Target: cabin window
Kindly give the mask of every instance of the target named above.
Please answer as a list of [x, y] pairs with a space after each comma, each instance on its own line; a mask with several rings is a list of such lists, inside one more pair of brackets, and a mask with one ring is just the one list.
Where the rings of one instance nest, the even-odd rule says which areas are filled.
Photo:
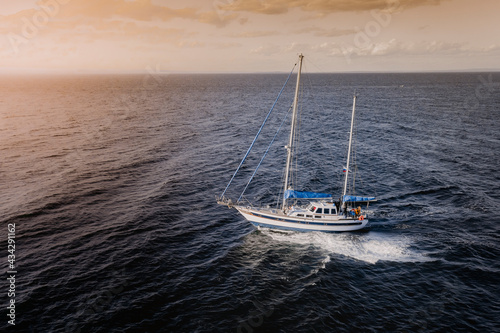
[[312, 218], [312, 215], [306, 215], [307, 218]]
[[317, 215], [315, 215], [314, 218], [321, 218], [321, 216]]
[[297, 214], [298, 217], [303, 217], [305, 215], [303, 214]]
[[318, 214], [322, 214], [322, 208], [317, 208], [316, 213]]
[[330, 214], [330, 209], [329, 208], [325, 208], [324, 210], [324, 214]]

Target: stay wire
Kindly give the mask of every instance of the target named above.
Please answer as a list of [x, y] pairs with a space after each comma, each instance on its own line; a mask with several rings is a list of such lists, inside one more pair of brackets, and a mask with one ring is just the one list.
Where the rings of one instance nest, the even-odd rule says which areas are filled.
[[268, 153], [275, 140], [279, 133], [289, 114], [292, 107], [290, 107], [286, 113], [280, 125], [273, 138], [268, 146], [259, 163], [248, 181], [245, 187], [237, 201], [238, 202], [240, 201], [248, 187], [250, 183], [253, 179], [258, 170]]
[[254, 145], [261, 132], [263, 128], [270, 116], [283, 91], [287, 84], [297, 64], [296, 62], [289, 74], [287, 79], [284, 84], [275, 101], [268, 113], [265, 119], [257, 133], [246, 153], [227, 185], [220, 198], [222, 199], [236, 175], [245, 161]]

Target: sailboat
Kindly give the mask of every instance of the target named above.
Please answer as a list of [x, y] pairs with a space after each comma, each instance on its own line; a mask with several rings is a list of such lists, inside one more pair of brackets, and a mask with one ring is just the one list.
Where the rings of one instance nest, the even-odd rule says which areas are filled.
[[294, 190], [291, 186], [291, 167], [297, 128], [297, 113], [302, 66], [304, 56], [300, 53], [298, 61], [298, 69], [296, 85], [292, 109], [292, 116], [289, 139], [286, 148], [287, 154], [281, 203], [274, 207], [257, 207], [243, 203], [241, 199], [243, 194], [235, 203], [224, 195], [248, 155], [265, 123], [261, 127], [245, 156], [221, 196], [217, 197], [217, 202], [230, 208], [234, 208], [251, 223], [255, 226], [266, 228], [307, 232], [315, 231], [324, 232], [340, 232], [360, 230], [369, 227], [369, 220], [367, 212], [361, 210], [360, 204], [365, 202], [367, 207], [370, 202], [375, 201], [375, 197], [356, 196], [347, 194], [352, 145], [356, 97], [354, 93], [346, 166], [343, 171], [345, 177], [342, 193], [335, 202], [332, 194]]

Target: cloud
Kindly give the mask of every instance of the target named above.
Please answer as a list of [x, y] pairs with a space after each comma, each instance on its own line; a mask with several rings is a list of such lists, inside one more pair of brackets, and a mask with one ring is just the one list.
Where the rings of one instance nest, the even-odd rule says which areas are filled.
[[382, 56], [398, 54], [415, 55], [449, 54], [462, 53], [468, 49], [466, 42], [459, 43], [438, 41], [405, 42], [398, 41], [393, 39], [388, 42], [383, 42], [375, 43], [361, 52], [360, 54], [364, 53], [368, 55]]
[[272, 44], [262, 45], [249, 51], [252, 53], [269, 56], [271, 55], [278, 54], [291, 53], [289, 52], [296, 53], [303, 52], [307, 50], [312, 50], [311, 46], [309, 44], [293, 42], [285, 45], [280, 45]]
[[235, 33], [230, 35], [231, 37], [240, 38], [253, 38], [264, 37], [273, 36], [281, 33], [274, 31], [247, 31], [245, 32]]
[[315, 27], [304, 28], [299, 30], [297, 30], [293, 33], [298, 34], [307, 34], [311, 33], [315, 36], [322, 37], [336, 37], [353, 34], [357, 32], [357, 30], [351, 29], [340, 29], [334, 28], [326, 29], [317, 27], [313, 26]]
[[[207, 11], [209, 12], [204, 12], [197, 14], [196, 18], [195, 18], [198, 22], [213, 25], [220, 28], [225, 26], [231, 22], [237, 20], [239, 17], [239, 15], [234, 13], [230, 14], [222, 15], [220, 15], [220, 13], [213, 11]], [[245, 22], [240, 20], [240, 24], [245, 24], [243, 23]]]
[[450, 0], [356, 0], [288, 0], [236, 0], [234, 1], [228, 1], [227, 4], [221, 6], [221, 9], [229, 11], [235, 11], [256, 13], [273, 15], [286, 13], [293, 8], [298, 8], [304, 11], [327, 13], [354, 11], [383, 10], [394, 10], [429, 5], [438, 5], [442, 2]]
[[107, 18], [116, 17], [127, 18], [140, 21], [151, 21], [156, 20], [167, 21], [175, 18], [196, 19], [199, 15], [197, 10], [193, 8], [189, 8], [173, 9], [168, 7], [151, 4], [151, 0], [138, 0], [134, 1], [118, 0], [98, 1], [100, 0], [72, 0], [64, 8], [64, 15], [72, 17], [81, 16], [97, 18]]
[[353, 44], [339, 43], [324, 43], [315, 47], [315, 49], [324, 51], [333, 56], [338, 56], [342, 55], [348, 57], [356, 56], [357, 57], [380, 56], [417, 56], [421, 55], [430, 56], [446, 56], [478, 54], [488, 54], [498, 52], [500, 49], [499, 45], [491, 45], [485, 48], [476, 48], [471, 46], [466, 42], [453, 42], [435, 41], [404, 42], [396, 39], [390, 39], [392, 40], [373, 43], [362, 47], [358, 47]]
[[353, 45], [341, 42], [325, 42], [317, 44], [295, 43], [297, 42], [279, 45], [270, 43], [261, 45], [250, 50], [251, 53], [264, 56], [272, 56], [276, 55], [302, 52], [335, 57], [347, 58], [349, 62], [357, 58], [381, 58], [386, 57], [389, 59], [412, 59], [412, 57], [429, 57], [433, 59], [448, 59], [452, 57], [463, 57], [465, 58], [481, 56], [490, 56], [495, 57], [500, 54], [500, 45], [496, 44], [489, 45], [488, 47], [474, 47], [465, 42], [448, 42], [432, 40], [428, 41], [411, 42], [401, 41], [393, 39], [383, 42], [373, 43], [366, 47], [361, 48]]
[[[35, 39], [47, 43], [65, 40], [68, 45], [77, 41], [87, 43], [99, 40], [105, 40], [111, 42], [134, 39], [134, 43], [168, 43], [183, 47], [192, 47], [204, 44], [190, 38], [193, 23], [198, 23], [221, 27], [238, 20], [242, 23], [237, 13], [227, 13], [221, 16], [214, 10], [202, 10], [194, 8], [171, 8], [155, 4], [150, 0], [111, 0], [107, 1], [91, 0], [73, 0], [64, 2], [57, 0], [41, 0], [37, 2], [38, 7], [23, 10], [13, 14], [0, 16], [0, 34], [7, 36], [3, 40], [3, 45], [7, 45], [7, 54], [14, 56], [24, 49], [34, 46]], [[173, 20], [186, 20], [183, 22]]]
[[270, 45], [262, 45], [256, 48], [250, 50], [251, 53], [269, 56], [271, 55], [280, 53], [281, 51], [280, 47], [276, 45], [272, 45], [268, 44]]
[[54, 0], [42, 0], [37, 3], [41, 7], [24, 10], [11, 15], [1, 16], [0, 31], [18, 29], [23, 23], [23, 19], [27, 19], [33, 21], [34, 17], [48, 16], [51, 24], [56, 21], [65, 21], [68, 26], [73, 22], [80, 22], [82, 19], [87, 20], [107, 20], [111, 19], [120, 20], [128, 20], [144, 22], [165, 22], [177, 19], [185, 19], [221, 27], [239, 19], [243, 23], [237, 13], [225, 13], [225, 15], [215, 10], [207, 11], [202, 11], [196, 8], [184, 7], [186, 8], [171, 8], [164, 6], [153, 4], [151, 0], [137, 0], [133, 1], [123, 0], [110, 0], [106, 1], [94, 0], [72, 0], [65, 4], [60, 4]]

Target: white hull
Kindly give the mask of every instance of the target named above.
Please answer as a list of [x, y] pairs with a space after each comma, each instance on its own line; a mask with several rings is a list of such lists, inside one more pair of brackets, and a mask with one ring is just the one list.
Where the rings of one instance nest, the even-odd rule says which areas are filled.
[[342, 215], [333, 216], [327, 219], [307, 218], [303, 218], [293, 217], [285, 214], [281, 211], [276, 209], [254, 208], [238, 206], [234, 207], [249, 221], [256, 226], [276, 229], [300, 231], [307, 232], [311, 231], [332, 232], [339, 232], [360, 230], [368, 227], [369, 221], [365, 218], [347, 218]]

